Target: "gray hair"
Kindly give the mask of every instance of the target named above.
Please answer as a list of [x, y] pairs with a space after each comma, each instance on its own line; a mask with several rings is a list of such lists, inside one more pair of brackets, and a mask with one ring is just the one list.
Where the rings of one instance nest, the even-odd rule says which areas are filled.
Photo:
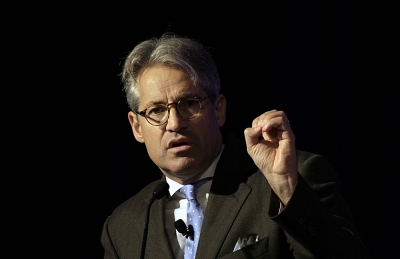
[[178, 36], [172, 33], [164, 33], [161, 37], [149, 39], [142, 42], [135, 46], [125, 60], [121, 76], [122, 81], [128, 105], [132, 111], [137, 111], [140, 103], [140, 96], [137, 87], [137, 79], [144, 70], [157, 64], [164, 64], [181, 70], [189, 76], [196, 86], [201, 87], [207, 94], [211, 96], [211, 101], [214, 102], [220, 91], [220, 80], [216, 65], [211, 55], [203, 45], [194, 39]]

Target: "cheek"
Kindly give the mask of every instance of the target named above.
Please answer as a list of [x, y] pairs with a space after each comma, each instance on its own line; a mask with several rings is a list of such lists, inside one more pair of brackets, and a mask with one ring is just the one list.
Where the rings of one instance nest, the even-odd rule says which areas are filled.
[[214, 139], [215, 137], [219, 136], [220, 132], [220, 128], [218, 122], [216, 118], [215, 113], [210, 113], [200, 119], [199, 121], [196, 125], [195, 132], [196, 130], [197, 134], [202, 136], [200, 140], [207, 143], [210, 143], [210, 140]]
[[204, 130], [212, 131], [211, 132], [215, 130], [219, 130], [219, 125], [217, 117], [214, 111], [213, 110], [209, 110], [207, 114], [204, 114], [202, 121], [200, 124], [200, 126], [206, 127], [208, 128]]
[[164, 149], [160, 142], [160, 138], [158, 138], [154, 136], [147, 136], [149, 137], [145, 140], [145, 144], [147, 152], [151, 160], [156, 164], [157, 164], [164, 155], [163, 151]]
[[160, 134], [160, 130], [154, 131], [156, 130], [152, 130], [146, 129], [144, 130], [142, 130], [142, 135], [144, 140], [144, 144], [145, 144], [148, 151], [151, 152], [155, 152], [162, 149], [161, 142], [162, 135]]

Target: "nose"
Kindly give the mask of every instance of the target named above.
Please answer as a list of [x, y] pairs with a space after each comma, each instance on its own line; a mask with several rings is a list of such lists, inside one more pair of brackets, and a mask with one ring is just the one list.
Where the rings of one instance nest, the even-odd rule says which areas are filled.
[[185, 128], [187, 124], [187, 122], [178, 112], [176, 104], [169, 104], [168, 107], [169, 108], [168, 110], [169, 116], [166, 125], [166, 129], [167, 131], [178, 132], [183, 128]]

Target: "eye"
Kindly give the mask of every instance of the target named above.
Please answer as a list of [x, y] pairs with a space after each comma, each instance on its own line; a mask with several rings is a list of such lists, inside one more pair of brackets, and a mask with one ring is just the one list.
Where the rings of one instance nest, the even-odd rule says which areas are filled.
[[182, 100], [181, 101], [181, 105], [185, 107], [191, 107], [195, 106], [198, 102], [197, 99], [193, 98], [187, 98]]
[[148, 107], [147, 114], [149, 116], [155, 116], [165, 113], [165, 112], [167, 109], [166, 107], [159, 105], [161, 106], [153, 106], [149, 108]]

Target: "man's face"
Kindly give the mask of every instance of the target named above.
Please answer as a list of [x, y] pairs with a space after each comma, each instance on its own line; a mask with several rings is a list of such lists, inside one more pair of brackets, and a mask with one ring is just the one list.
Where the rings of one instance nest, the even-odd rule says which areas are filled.
[[[165, 124], [158, 126], [154, 126], [148, 123], [145, 118], [140, 116], [138, 120], [133, 112], [129, 112], [128, 116], [136, 140], [146, 145], [147, 152], [152, 160], [161, 170], [166, 175], [172, 179], [183, 184], [191, 182], [195, 180], [208, 168], [219, 153], [222, 145], [222, 137], [220, 131], [220, 127], [225, 123], [225, 115], [226, 103], [223, 95], [219, 95], [213, 105], [208, 97], [201, 102], [202, 109], [199, 115], [192, 119], [188, 120], [181, 117], [174, 106], [170, 110], [169, 119]], [[138, 77], [138, 90], [140, 94], [140, 99], [139, 112], [156, 103], [161, 103], [165, 104], [170, 103], [177, 102], [183, 97], [198, 97], [202, 98], [207, 95], [199, 86], [195, 86], [190, 77], [180, 70], [162, 65], [158, 65], [147, 69]]]

